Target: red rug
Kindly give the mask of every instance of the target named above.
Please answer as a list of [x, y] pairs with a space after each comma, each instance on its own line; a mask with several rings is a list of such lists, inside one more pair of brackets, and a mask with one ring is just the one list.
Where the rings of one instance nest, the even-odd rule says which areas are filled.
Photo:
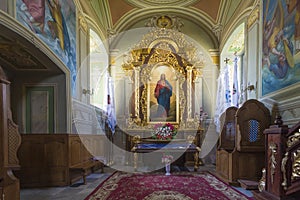
[[254, 199], [252, 198], [248, 198], [243, 194], [223, 182], [208, 172], [200, 173], [192, 173], [190, 172], [174, 174], [167, 176], [161, 173], [145, 174], [137, 173], [133, 174], [122, 172], [116, 172], [94, 190], [85, 200], [159, 200], [212, 200], [241, 200]]

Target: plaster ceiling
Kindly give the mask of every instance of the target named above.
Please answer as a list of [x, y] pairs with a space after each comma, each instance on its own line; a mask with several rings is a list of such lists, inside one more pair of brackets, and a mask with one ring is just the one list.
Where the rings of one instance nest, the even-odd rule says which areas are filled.
[[[242, 13], [249, 8], [257, 5], [258, 0], [208, 0], [142, 0], [88, 0], [90, 1], [82, 0], [80, 2], [85, 13], [95, 20], [95, 21], [103, 31], [112, 30], [115, 32], [122, 32], [140, 26], [144, 26], [146, 22], [154, 16], [161, 15], [170, 15], [179, 17], [183, 23], [196, 28], [187, 30], [191, 32], [195, 31], [203, 33], [203, 37], [206, 38], [210, 37], [210, 43], [208, 42], [206, 46], [213, 49], [220, 47], [220, 40], [225, 36], [227, 31], [232, 27], [232, 22], [240, 19], [240, 13]], [[102, 34], [107, 37], [107, 32]]]

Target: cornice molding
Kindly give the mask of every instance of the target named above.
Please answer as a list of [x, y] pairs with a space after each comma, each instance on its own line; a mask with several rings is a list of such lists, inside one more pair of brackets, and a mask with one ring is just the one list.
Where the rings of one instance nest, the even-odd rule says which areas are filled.
[[128, 3], [136, 7], [143, 8], [151, 6], [153, 7], [170, 6], [179, 6], [179, 7], [192, 5], [193, 4], [199, 1], [200, 0], [142, 0], [144, 1], [138, 0], [124, 0]]

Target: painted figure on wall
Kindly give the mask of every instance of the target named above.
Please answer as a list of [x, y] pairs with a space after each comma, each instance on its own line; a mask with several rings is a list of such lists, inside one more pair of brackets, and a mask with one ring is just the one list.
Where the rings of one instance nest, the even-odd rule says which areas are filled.
[[34, 32], [43, 42], [47, 44], [52, 51], [56, 54], [69, 69], [71, 73], [71, 78], [72, 95], [75, 95], [76, 87], [76, 17], [76, 7], [73, 0], [16, 0], [16, 9], [17, 17], [18, 21], [22, 23], [26, 27]]
[[300, 68], [299, 51], [299, 29], [299, 5], [298, 1], [288, 0], [281, 0], [271, 1], [264, 1], [264, 27], [263, 38], [262, 83], [262, 95], [264, 95], [286, 87], [299, 81]]
[[158, 117], [167, 117], [170, 109], [170, 98], [172, 95], [172, 87], [170, 83], [166, 80], [166, 78], [165, 74], [161, 74], [160, 80], [157, 82], [154, 93], [155, 97], [156, 98], [159, 105], [158, 107], [157, 114]]
[[58, 38], [60, 46], [63, 51], [68, 51], [70, 46], [70, 42], [69, 35], [64, 17], [62, 14], [61, 10], [61, 6], [58, 0], [47, 0], [47, 1], [52, 18], [52, 20], [48, 20], [47, 23], [49, 27], [51, 32], [52, 38]]
[[21, 4], [20, 11], [21, 9], [28, 18], [29, 22], [30, 23], [27, 23], [31, 25], [30, 29], [31, 28], [34, 32], [39, 32], [44, 33], [44, 29], [45, 23], [44, 24], [45, 18], [45, 0], [34, 0], [36, 1], [28, 0], [22, 0], [23, 4]]

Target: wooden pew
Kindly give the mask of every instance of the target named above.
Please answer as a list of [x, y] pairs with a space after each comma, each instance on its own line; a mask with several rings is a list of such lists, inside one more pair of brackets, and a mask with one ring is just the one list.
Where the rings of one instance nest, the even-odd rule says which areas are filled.
[[[226, 182], [235, 185], [239, 185], [238, 181], [239, 179], [254, 180], [258, 180], [261, 176], [261, 169], [264, 167], [265, 151], [264, 145], [265, 141], [263, 133], [264, 130], [270, 126], [270, 112], [264, 105], [264, 104], [254, 99], [250, 99], [243, 104], [236, 112], [235, 117], [235, 133], [234, 146], [233, 150], [219, 148], [217, 151], [217, 159], [216, 174]], [[232, 118], [232, 114], [227, 116]], [[233, 133], [234, 133], [234, 130], [229, 130]], [[232, 120], [229, 120], [232, 124]], [[229, 133], [224, 135], [230, 135]], [[226, 128], [226, 126], [222, 128]]]
[[289, 129], [286, 125], [282, 125], [282, 121], [276, 124], [269, 127], [271, 128], [265, 130], [266, 140], [266, 145], [265, 149], [266, 153], [265, 162], [265, 174], [259, 182], [259, 191], [253, 191], [254, 197], [259, 200], [274, 199], [299, 199], [300, 195], [300, 127], [300, 122]]
[[[82, 135], [72, 134], [70, 135], [69, 136], [69, 166], [70, 184], [72, 184], [82, 178], [83, 179], [83, 183], [86, 184], [86, 176], [93, 172], [97, 169], [101, 168], [102, 173], [104, 165], [103, 162], [100, 161], [92, 154], [101, 151], [101, 149], [93, 149], [91, 148], [96, 148], [101, 147], [100, 141], [97, 142], [97, 137], [94, 135]], [[99, 141], [99, 136], [98, 139]]]

